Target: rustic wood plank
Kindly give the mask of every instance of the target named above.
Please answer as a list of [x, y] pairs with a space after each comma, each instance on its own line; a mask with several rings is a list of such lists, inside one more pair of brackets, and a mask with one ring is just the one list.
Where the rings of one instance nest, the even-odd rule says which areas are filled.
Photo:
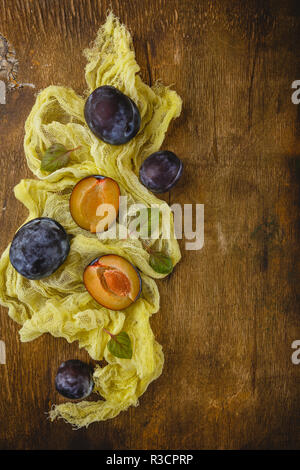
[[138, 408], [132, 409], [109, 422], [97, 424], [75, 432], [63, 422], [49, 423], [44, 415], [50, 404], [60, 400], [52, 385], [56, 368], [62, 359], [74, 357], [87, 359], [87, 354], [62, 340], [45, 336], [31, 343], [21, 344], [17, 334], [18, 326], [8, 318], [5, 309], [1, 310], [0, 339], [6, 342], [7, 366], [0, 365], [0, 449], [100, 449], [299, 448], [299, 431], [297, 424], [299, 405], [299, 368], [291, 363], [291, 342], [299, 337], [299, 142], [299, 108], [291, 103], [291, 83], [300, 76], [297, 42], [299, 35], [299, 8], [293, 0], [265, 2], [174, 0], [121, 1], [115, 0], [1, 0], [0, 5], [0, 31], [15, 47], [19, 65], [19, 83], [34, 83], [35, 89], [25, 87], [9, 92], [6, 105], [0, 105], [0, 196], [1, 220], [0, 245], [3, 250], [26, 215], [23, 207], [15, 201], [11, 188], [22, 178], [31, 176], [26, 166], [22, 146], [24, 122], [34, 102], [36, 91], [52, 83], [71, 86], [80, 93], [85, 89], [83, 69], [85, 64], [81, 51], [94, 37], [110, 6], [132, 32], [138, 60], [144, 79], [151, 83], [158, 79], [174, 86], [183, 99], [184, 106], [182, 116], [174, 122], [164, 145], [182, 157], [185, 164], [184, 178], [168, 197], [169, 202], [205, 203], [205, 247], [199, 252], [183, 251], [183, 260], [169, 279], [159, 283], [162, 300], [160, 312], [152, 319], [154, 331], [164, 348], [166, 363], [162, 377], [149, 387]]

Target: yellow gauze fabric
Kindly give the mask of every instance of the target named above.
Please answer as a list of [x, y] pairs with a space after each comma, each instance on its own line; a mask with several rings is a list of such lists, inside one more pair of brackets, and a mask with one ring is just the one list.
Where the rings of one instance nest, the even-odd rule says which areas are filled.
[[[155, 340], [149, 321], [151, 315], [159, 309], [159, 293], [154, 278], [165, 277], [155, 272], [149, 265], [149, 255], [138, 239], [114, 240], [99, 240], [97, 236], [83, 230], [75, 224], [69, 212], [68, 200], [73, 187], [82, 178], [91, 174], [101, 174], [111, 177], [119, 183], [122, 195], [127, 195], [129, 204], [141, 202], [147, 205], [156, 204], [168, 211], [172, 229], [173, 219], [169, 207], [140, 184], [138, 177], [139, 166], [145, 157], [159, 149], [171, 120], [179, 115], [181, 110], [181, 100], [175, 92], [161, 85], [150, 88], [140, 78], [130, 34], [111, 13], [100, 30], [92, 47], [84, 52], [88, 61], [85, 72], [89, 93], [99, 86], [107, 84], [114, 85], [134, 100], [140, 111], [142, 120], [139, 134], [126, 145], [114, 146], [106, 144], [95, 137], [86, 125], [83, 112], [85, 100], [71, 89], [57, 86], [51, 86], [40, 92], [25, 125], [24, 148], [28, 166], [39, 179], [22, 180], [14, 189], [16, 197], [27, 207], [29, 214], [27, 221], [40, 216], [52, 217], [60, 223], [72, 237], [70, 253], [65, 263], [50, 277], [37, 281], [31, 281], [18, 274], [10, 264], [8, 246], [0, 259], [0, 303], [9, 308], [9, 315], [22, 326], [20, 330], [21, 341], [30, 341], [45, 333], [64, 338], [69, 342], [78, 341], [79, 347], [84, 347], [94, 360], [105, 359], [107, 363], [104, 367], [96, 366], [94, 374], [95, 390], [105, 400], [65, 403], [54, 407], [50, 412], [50, 419], [61, 417], [76, 427], [88, 426], [92, 422], [113, 418], [131, 405], [137, 406], [138, 399], [152, 381], [161, 374], [164, 360], [161, 346]], [[142, 279], [142, 293], [139, 299], [124, 311], [112, 311], [102, 307], [94, 301], [84, 288], [82, 277], [83, 269], [92, 259], [107, 253], [113, 253], [123, 256], [139, 268]], [[81, 147], [72, 153], [68, 165], [50, 174], [40, 171], [41, 155], [50, 145], [58, 142], [64, 144], [68, 148]], [[110, 354], [106, 346], [109, 339], [103, 327], [114, 333], [125, 331], [129, 334], [133, 347], [132, 360], [120, 359]], [[178, 245], [171, 231], [171, 239], [165, 240], [160, 236], [153, 242], [156, 249], [162, 250], [171, 257], [174, 265], [180, 260], [180, 253]]]

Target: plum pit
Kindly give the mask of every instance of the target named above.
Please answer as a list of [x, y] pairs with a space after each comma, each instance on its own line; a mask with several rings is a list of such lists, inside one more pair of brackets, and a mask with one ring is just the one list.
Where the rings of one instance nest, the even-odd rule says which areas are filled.
[[115, 269], [108, 269], [104, 271], [103, 275], [107, 286], [110, 291], [119, 296], [128, 296], [130, 292], [131, 287], [130, 282], [126, 275], [125, 276], [122, 272]]

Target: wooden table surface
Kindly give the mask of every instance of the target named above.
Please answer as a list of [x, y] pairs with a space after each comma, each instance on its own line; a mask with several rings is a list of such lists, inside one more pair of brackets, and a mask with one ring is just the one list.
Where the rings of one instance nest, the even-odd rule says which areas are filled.
[[0, 245], [2, 251], [26, 216], [25, 208], [14, 199], [13, 186], [22, 178], [32, 176], [26, 165], [23, 149], [24, 123], [39, 90], [51, 84], [71, 86], [80, 94], [85, 89], [83, 49], [93, 40], [110, 7], [130, 29], [144, 80], [151, 85], [159, 78], [166, 84], [172, 84], [183, 100], [183, 113], [170, 127], [164, 147], [176, 152], [184, 160], [185, 170], [181, 183], [167, 196], [171, 203], [205, 203], [205, 247], [199, 251], [185, 251], [182, 241], [183, 259], [170, 278], [159, 282], [161, 308], [151, 321], [157, 339], [163, 346], [166, 361], [163, 375], [149, 387], [137, 408], [132, 408], [115, 419], [76, 431], [62, 421], [51, 423], [44, 416], [50, 404], [61, 401], [53, 386], [56, 367], [64, 359], [89, 357], [75, 345], [46, 335], [31, 343], [21, 344], [18, 335], [18, 325], [8, 318], [6, 309], [1, 310], [0, 337], [6, 344], [7, 364], [0, 366], [0, 449], [7, 449], [284, 449], [299, 448], [299, 367], [291, 362], [292, 342], [300, 337], [299, 326], [299, 125], [300, 107], [291, 102], [291, 83], [300, 77], [299, 56], [300, 11], [298, 1], [162, 0], [0, 0], [0, 33], [14, 46], [19, 63], [18, 82], [35, 84], [8, 92], [6, 105], [0, 105], [0, 214], [1, 220]]

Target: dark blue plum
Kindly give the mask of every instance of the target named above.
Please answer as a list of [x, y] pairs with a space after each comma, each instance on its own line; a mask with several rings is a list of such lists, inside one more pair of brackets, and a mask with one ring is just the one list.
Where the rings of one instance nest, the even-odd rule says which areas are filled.
[[169, 191], [178, 181], [182, 174], [183, 168], [183, 164], [179, 158], [171, 151], [160, 151], [152, 154], [144, 160], [140, 168], [140, 172], [139, 173], [142, 184], [154, 193], [163, 193]]
[[68, 235], [62, 226], [56, 221], [50, 218], [43, 217], [31, 220], [20, 228], [14, 237], [10, 248], [9, 255], [11, 263], [16, 270], [23, 276], [32, 280], [38, 280], [49, 276], [57, 270], [63, 263], [66, 259], [70, 249], [70, 245]]
[[94, 90], [88, 98], [85, 105], [84, 113], [86, 122], [90, 129], [98, 138], [107, 143], [113, 145], [119, 145], [124, 144], [131, 140], [137, 133], [140, 127], [141, 119], [139, 111], [136, 105], [131, 99], [116, 88], [112, 86], [101, 86]]
[[81, 399], [85, 398], [91, 394], [94, 387], [93, 377], [92, 379], [93, 370], [90, 365], [79, 360], [69, 360], [64, 362], [59, 366], [55, 380], [55, 386], [57, 391], [62, 395], [67, 398], [72, 399]]

